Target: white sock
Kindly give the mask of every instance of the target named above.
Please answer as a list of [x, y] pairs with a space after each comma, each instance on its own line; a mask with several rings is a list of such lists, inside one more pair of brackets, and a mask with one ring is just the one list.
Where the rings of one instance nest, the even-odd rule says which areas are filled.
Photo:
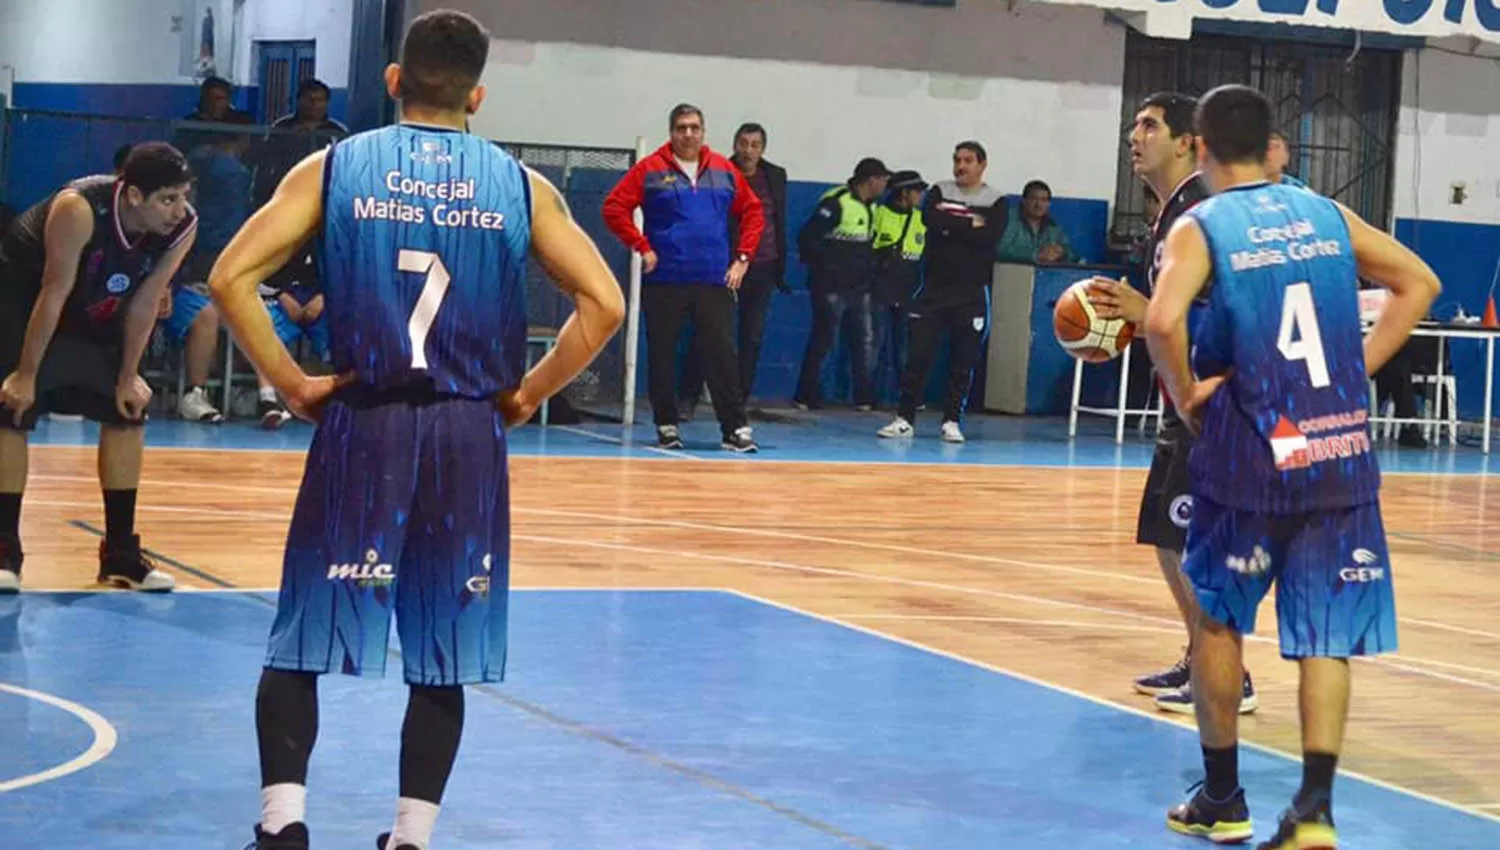
[[397, 816], [390, 838], [387, 843], [387, 850], [393, 850], [403, 844], [413, 845], [422, 850], [427, 850], [439, 810], [439, 805], [420, 800], [402, 797], [398, 799]]
[[277, 393], [274, 387], [260, 387], [258, 397], [260, 401], [264, 401], [273, 402], [277, 401]]
[[303, 822], [305, 818], [306, 787], [301, 784], [284, 783], [266, 787], [261, 790], [262, 808], [262, 816], [261, 827], [266, 833], [275, 835], [291, 823]]

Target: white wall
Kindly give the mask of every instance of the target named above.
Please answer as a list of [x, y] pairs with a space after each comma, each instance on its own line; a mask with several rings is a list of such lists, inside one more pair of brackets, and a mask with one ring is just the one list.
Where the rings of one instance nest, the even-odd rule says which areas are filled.
[[[1500, 225], [1500, 63], [1491, 58], [1472, 58], [1430, 49], [1405, 54], [1394, 189], [1395, 215], [1399, 218], [1414, 218]], [[1452, 183], [1464, 183], [1468, 198], [1462, 205], [1451, 204]]]
[[237, 82], [256, 83], [257, 61], [253, 45], [256, 40], [315, 40], [317, 57], [315, 75], [332, 88], [347, 88], [350, 59], [353, 0], [246, 0], [241, 14], [236, 61], [235, 78]]
[[769, 157], [787, 167], [794, 180], [842, 181], [862, 155], [880, 156], [893, 168], [917, 168], [930, 180], [949, 177], [952, 146], [961, 139], [978, 138], [990, 151], [989, 183], [1016, 192], [1029, 178], [1046, 178], [1058, 195], [1110, 199], [1114, 192], [1125, 32], [1094, 9], [1022, 5], [1012, 14], [1003, 0], [966, 0], [955, 10], [862, 0], [761, 0], [752, 7], [705, 0], [470, 0], [444, 0], [481, 16], [496, 36], [485, 78], [490, 98], [474, 122], [475, 131], [506, 140], [629, 147], [642, 135], [652, 148], [665, 141], [667, 113], [678, 101], [691, 101], [705, 110], [712, 146], [725, 150], [738, 123], [755, 119], [769, 128]]
[[0, 4], [0, 65], [14, 65], [16, 82], [156, 84], [192, 84], [193, 76], [181, 69], [185, 37], [192, 40], [191, 51], [196, 56], [199, 8], [212, 4], [216, 23], [216, 53], [222, 72], [233, 61], [232, 0], [3, 0]]

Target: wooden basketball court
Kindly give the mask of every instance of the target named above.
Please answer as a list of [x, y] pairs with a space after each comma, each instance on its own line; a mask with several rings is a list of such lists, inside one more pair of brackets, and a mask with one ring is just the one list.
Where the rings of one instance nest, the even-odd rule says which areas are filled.
[[[1143, 469], [990, 467], [956, 464], [841, 464], [522, 456], [513, 459], [514, 548], [511, 583], [518, 588], [724, 588], [1074, 691], [1098, 700], [1154, 714], [1150, 701], [1131, 692], [1130, 679], [1173, 662], [1185, 640], [1151, 552], [1132, 543]], [[1500, 522], [1485, 476], [1387, 475], [1383, 506], [1396, 571], [1401, 653], [1356, 663], [1355, 694], [1343, 769], [1474, 811], [1500, 814], [1500, 775], [1495, 719], [1500, 713], [1500, 547], [1490, 522]], [[182, 588], [275, 588], [285, 528], [301, 470], [303, 453], [150, 449], [140, 498], [139, 529], [146, 547], [166, 557]], [[92, 447], [35, 446], [23, 519], [28, 590], [90, 589], [95, 571], [95, 530], [102, 523]], [[1261, 709], [1240, 721], [1243, 739], [1297, 754], [1296, 668], [1276, 654], [1274, 610], [1268, 599], [1246, 657], [1260, 691]]]

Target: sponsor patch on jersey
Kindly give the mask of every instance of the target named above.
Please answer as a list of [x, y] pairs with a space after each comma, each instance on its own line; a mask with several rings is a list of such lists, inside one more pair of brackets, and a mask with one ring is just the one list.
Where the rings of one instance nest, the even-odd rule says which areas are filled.
[[113, 295], [118, 295], [123, 293], [129, 289], [131, 285], [131, 279], [128, 275], [121, 273], [115, 273], [108, 278], [105, 285], [106, 291]]

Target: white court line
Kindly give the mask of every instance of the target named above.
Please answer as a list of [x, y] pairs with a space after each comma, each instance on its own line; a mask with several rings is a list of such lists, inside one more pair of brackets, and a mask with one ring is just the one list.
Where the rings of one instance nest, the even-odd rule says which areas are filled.
[[[1105, 464], [1034, 464], [1003, 461], [985, 462], [891, 460], [883, 458], [857, 459], [783, 459], [757, 454], [755, 462], [759, 465], [877, 466], [885, 467], [1002, 469], [1050, 471], [1104, 471], [1140, 473], [1143, 477], [1148, 470], [1151, 445], [1143, 442], [1138, 450], [1144, 453], [1141, 465]], [[211, 446], [147, 445], [148, 450], [176, 452], [267, 454], [285, 454], [306, 455], [307, 449], [222, 447]], [[1492, 472], [1487, 468], [1467, 471], [1441, 470], [1381, 470], [1382, 477], [1424, 477], [1482, 478]], [[655, 462], [652, 458], [621, 456], [614, 458], [607, 456], [552, 455], [540, 450], [536, 452], [519, 452], [512, 456], [543, 460], [585, 460], [616, 459]], [[52, 444], [36, 443], [31, 447], [39, 449], [89, 449], [93, 444]], [[573, 426], [550, 425], [549, 428], [562, 430]], [[668, 456], [679, 456], [674, 451], [658, 450]], [[584, 431], [591, 436], [602, 438], [606, 435]], [[708, 458], [682, 455], [697, 460], [708, 460]], [[722, 458], [729, 461], [738, 455]]]
[[[586, 547], [754, 566], [940, 590], [962, 594], [993, 597], [1085, 611], [1175, 627], [1174, 632], [1181, 629], [1180, 621], [1171, 619], [1045, 597], [1041, 597], [893, 576], [756, 559], [714, 555], [677, 550], [668, 550], [609, 543], [528, 535], [513, 535], [513, 539], [562, 545]], [[1381, 657], [1356, 657], [1351, 660], [1399, 670], [1417, 675], [1500, 694], [1500, 683], [1484, 682], [1411, 666], [1415, 664], [1427, 663], [1425, 659], [1401, 655], [1399, 661]], [[1278, 639], [1246, 634], [1244, 642], [1277, 645]], [[1500, 676], [1500, 671], [1484, 670], [1487, 674]]]
[[878, 613], [864, 614], [855, 613], [831, 615], [838, 619], [846, 620], [877, 621], [955, 622], [999, 623], [1034, 626], [1054, 627], [1123, 632], [1144, 632], [1178, 634], [1182, 632], [1182, 626], [1175, 628], [1075, 621], [989, 616], [933, 615], [883, 614]]
[[60, 778], [85, 769], [103, 760], [114, 750], [118, 742], [118, 736], [114, 727], [101, 715], [77, 703], [52, 695], [0, 682], [0, 692], [6, 692], [52, 706], [66, 712], [83, 721], [89, 728], [93, 736], [90, 746], [82, 753], [67, 762], [46, 770], [13, 779], [0, 782], [0, 793], [10, 792]]
[[[1182, 723], [1155, 712], [1148, 712], [984, 662], [860, 625], [832, 618], [795, 606], [730, 588], [724, 592], [761, 604], [783, 610], [895, 643], [1090, 702], [1114, 710], [1131, 714], [1181, 729], [1189, 728]], [[1465, 806], [1341, 767], [1338, 771], [1345, 776], [1438, 806], [1500, 824], [1500, 816], [1483, 811], [1484, 808], [1498, 808], [1500, 804], [1486, 804], [1482, 806]], [[1241, 739], [1240, 745], [1297, 764], [1302, 763], [1298, 757], [1263, 744]]]
[[[1180, 628], [1179, 620], [1046, 597], [1009, 593], [995, 590], [833, 568], [817, 567], [781, 562], [616, 544], [532, 535], [513, 534], [511, 539], [597, 548], [755, 566], [894, 584], [1067, 608]], [[1359, 657], [1355, 660], [1500, 694], [1500, 684], [1483, 682], [1410, 666], [1420, 664], [1462, 669], [1500, 676], [1500, 671], [1469, 667], [1399, 655], [1399, 661], [1393, 658]], [[166, 506], [138, 506], [138, 510], [183, 514], [284, 520], [280, 515], [254, 512], [201, 508], [182, 508]], [[93, 507], [93, 502], [35, 500], [32, 504], [69, 507]], [[1276, 644], [1276, 639], [1247, 634], [1244, 641], [1253, 643]], [[774, 536], [777, 532], [764, 532]]]
[[[594, 432], [572, 426], [563, 425], [547, 426], [557, 430], [585, 436], [624, 447], [626, 442], [621, 438]], [[667, 457], [700, 461], [704, 459], [680, 450], [667, 450], [656, 446], [631, 444], [631, 447], [660, 454]], [[628, 456], [620, 456], [619, 459], [626, 460], [632, 459]], [[594, 461], [600, 458], [587, 458]]]
[[[685, 521], [663, 520], [595, 513], [534, 508], [512, 507], [512, 513], [620, 522], [638, 525], [709, 531], [828, 544], [871, 550], [1022, 568], [1154, 585], [1161, 585], [1160, 577], [1145, 577], [1113, 571], [1055, 565], [990, 556], [853, 540], [781, 531]], [[195, 487], [207, 489], [286, 494], [294, 492], [295, 488], [272, 488], [241, 485], [145, 479], [141, 482], [173, 487]], [[38, 476], [33, 479], [46, 480], [93, 482], [97, 479], [80, 476]], [[43, 502], [28, 502], [34, 504], [47, 504]]]

